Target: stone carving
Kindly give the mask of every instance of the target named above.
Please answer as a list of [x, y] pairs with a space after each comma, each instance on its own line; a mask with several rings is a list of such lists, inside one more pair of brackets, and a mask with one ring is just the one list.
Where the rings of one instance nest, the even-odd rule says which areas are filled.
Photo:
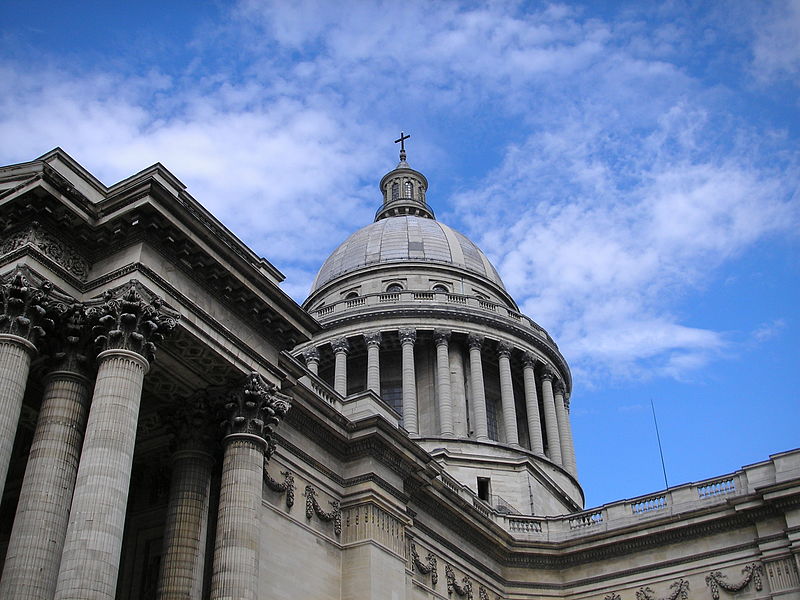
[[380, 347], [382, 340], [382, 333], [379, 331], [372, 331], [364, 334], [364, 338], [365, 342], [368, 347], [373, 345]]
[[38, 222], [33, 222], [29, 227], [10, 234], [4, 239], [0, 254], [6, 254], [26, 245], [35, 247], [46, 256], [64, 268], [70, 273], [82, 281], [86, 281], [89, 271], [89, 261], [70, 248], [64, 243], [40, 228]]
[[341, 517], [341, 508], [338, 500], [330, 500], [329, 502], [333, 508], [329, 511], [324, 511], [316, 498], [317, 492], [310, 484], [305, 487], [306, 507], [306, 518], [310, 520], [315, 513], [322, 522], [329, 522], [333, 521], [334, 525], [334, 532], [338, 537], [341, 533], [342, 526]]
[[467, 339], [469, 348], [472, 349], [474, 348], [481, 349], [485, 339], [483, 335], [471, 333], [469, 334]]
[[497, 353], [498, 351], [498, 356], [503, 357], [510, 357], [513, 347], [509, 342], [503, 341], [498, 342], [498, 346]]
[[398, 329], [398, 334], [401, 344], [402, 345], [408, 343], [414, 344], [416, 340], [417, 335], [415, 329]]
[[605, 596], [604, 600], [621, 600], [621, 596], [615, 592], [612, 592]]
[[87, 308], [83, 304], [66, 301], [52, 302], [48, 308], [48, 313], [53, 323], [53, 334], [45, 338], [42, 347], [42, 353], [49, 357], [51, 369], [84, 374], [89, 370], [89, 357], [92, 338], [88, 320]]
[[762, 566], [755, 562], [745, 566], [742, 570], [744, 576], [742, 580], [737, 583], [733, 584], [726, 581], [726, 577], [719, 571], [714, 571], [707, 575], [705, 579], [707, 585], [710, 589], [713, 600], [719, 600], [720, 594], [720, 588], [728, 592], [739, 592], [749, 585], [752, 581], [756, 590], [761, 592], [762, 588]]
[[541, 378], [543, 380], [554, 381], [555, 377], [555, 373], [553, 371], [549, 366], [545, 366], [543, 370], [542, 369]]
[[268, 461], [264, 460], [263, 475], [264, 481], [268, 488], [275, 492], [281, 493], [286, 495], [286, 505], [287, 509], [291, 509], [294, 504], [295, 494], [295, 480], [293, 474], [287, 470], [279, 472], [284, 476], [284, 482], [278, 482], [271, 476], [267, 470]]
[[291, 406], [291, 398], [277, 391], [276, 386], [265, 380], [257, 372], [252, 372], [247, 375], [243, 384], [228, 393], [223, 406], [225, 417], [221, 425], [226, 435], [241, 433], [255, 435], [267, 441], [268, 446], [266, 452], [267, 457], [271, 456], [274, 452], [275, 447], [273, 437], [274, 430], [278, 423], [284, 418]]
[[21, 269], [17, 268], [0, 286], [0, 333], [9, 334], [24, 338], [34, 344], [44, 337], [46, 329], [52, 329], [53, 323], [47, 313], [48, 297], [52, 290], [52, 284], [46, 281], [37, 287], [31, 284]]
[[95, 344], [100, 351], [112, 349], [121, 349], [137, 352], [150, 362], [154, 357], [157, 343], [163, 340], [175, 327], [179, 318], [178, 314], [163, 307], [163, 302], [157, 297], [147, 303], [137, 289], [137, 282], [133, 281], [117, 295], [110, 291], [103, 295], [103, 304], [91, 310], [90, 319], [94, 326], [92, 332]]
[[442, 345], [446, 345], [449, 341], [451, 334], [451, 330], [439, 329], [435, 329], [433, 335], [436, 346]]
[[527, 352], [522, 355], [522, 361], [524, 366], [534, 368], [539, 361], [533, 353]]
[[445, 572], [447, 583], [448, 596], [454, 592], [459, 596], [471, 600], [473, 599], [473, 594], [472, 583], [468, 576], [464, 576], [460, 585], [457, 581], [452, 567], [447, 563], [445, 567]]
[[426, 563], [422, 562], [417, 551], [415, 543], [412, 540], [411, 545], [412, 567], [416, 567], [419, 572], [424, 575], [431, 574], [431, 584], [435, 587], [438, 582], [437, 560], [432, 552], [428, 552], [426, 559]]
[[[683, 579], [680, 579], [670, 585], [671, 592], [659, 600], [676, 600], [678, 597], [681, 600], [688, 600], [689, 582]], [[636, 600], [655, 600], [655, 594], [649, 586], [638, 589], [636, 593]]]
[[569, 393], [565, 393], [563, 397], [564, 399], [564, 407], [569, 414], [570, 410], [570, 395]]
[[331, 345], [334, 353], [335, 354], [340, 352], [349, 353], [350, 347], [348, 340], [345, 338], [340, 338], [331, 341]]
[[209, 448], [214, 438], [214, 432], [209, 420], [209, 401], [207, 391], [201, 391], [187, 399], [177, 402], [164, 411], [169, 430], [175, 435], [174, 450], [186, 449], [191, 448], [205, 451], [210, 453]]
[[306, 365], [310, 362], [320, 362], [320, 355], [319, 350], [315, 347], [311, 347], [302, 352]]

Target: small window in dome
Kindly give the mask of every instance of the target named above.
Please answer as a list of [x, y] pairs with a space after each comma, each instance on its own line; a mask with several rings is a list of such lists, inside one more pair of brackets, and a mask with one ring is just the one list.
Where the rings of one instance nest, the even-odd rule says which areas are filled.
[[447, 293], [449, 292], [448, 288], [445, 285], [441, 284], [437, 284], [432, 287], [433, 291]]
[[399, 184], [395, 182], [392, 186], [392, 200], [397, 200], [399, 197]]
[[345, 299], [348, 300], [353, 299], [358, 297], [358, 293], [354, 291], [353, 291], [346, 294]]
[[418, 200], [422, 202], [425, 202], [424, 191], [422, 187], [420, 187], [422, 186], [418, 187]]
[[399, 292], [403, 291], [403, 286], [398, 283], [391, 283], [386, 289], [387, 294], [388, 293], [399, 293]]
[[405, 194], [404, 197], [409, 198], [413, 198], [413, 187], [411, 182], [410, 181], [406, 181], [404, 185], [404, 190]]

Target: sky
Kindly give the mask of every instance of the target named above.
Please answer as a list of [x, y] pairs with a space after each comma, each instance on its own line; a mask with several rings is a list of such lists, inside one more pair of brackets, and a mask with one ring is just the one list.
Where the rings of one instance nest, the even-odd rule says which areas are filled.
[[29, 161], [59, 145], [108, 186], [159, 161], [188, 186], [188, 191], [241, 239], [286, 274], [283, 290], [302, 303], [316, 271], [330, 252], [353, 231], [371, 222], [381, 200], [377, 181], [397, 164], [396, 138], [405, 130], [409, 163], [429, 179], [428, 200], [441, 220], [474, 240], [492, 260], [522, 310], [551, 333], [571, 367], [574, 381], [571, 410], [579, 473], [588, 508], [665, 488], [651, 406], [655, 406], [669, 485], [712, 478], [800, 445], [800, 143], [800, 0], [693, 2], [255, 2], [29, 2], [5, 0], [0, 5], [0, 164]]

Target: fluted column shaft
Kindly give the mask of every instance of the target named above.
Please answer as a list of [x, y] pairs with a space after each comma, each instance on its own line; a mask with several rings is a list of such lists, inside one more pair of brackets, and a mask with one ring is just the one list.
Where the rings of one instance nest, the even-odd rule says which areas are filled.
[[398, 331], [401, 342], [402, 364], [402, 395], [403, 417], [403, 426], [411, 435], [415, 435], [419, 433], [416, 387], [415, 363], [414, 354], [414, 346], [416, 338], [416, 331], [412, 329]]
[[69, 371], [54, 371], [47, 377], [40, 411], [22, 485], [0, 586], [0, 597], [9, 600], [51, 600], [55, 592], [61, 558], [63, 550], [87, 417], [91, 384], [85, 376]]
[[561, 445], [557, 420], [553, 387], [554, 374], [547, 369], [542, 376], [542, 389], [545, 425], [548, 441], [548, 450], [549, 458], [558, 465], [563, 465], [563, 461], [561, 453]]
[[501, 342], [498, 352], [501, 400], [505, 433], [505, 440], [507, 444], [515, 445], [519, 445], [519, 440], [516, 416], [516, 411], [510, 362], [511, 346]]
[[172, 456], [172, 471], [164, 539], [164, 551], [159, 575], [158, 600], [200, 600], [202, 593], [205, 547], [207, 533], [211, 475], [213, 461], [211, 455], [196, 442], [183, 442]]
[[58, 600], [112, 600], [115, 595], [132, 464], [143, 381], [149, 366], [148, 361], [136, 352], [120, 349], [103, 351], [98, 357], [99, 367], [79, 466], [55, 597]]
[[372, 332], [364, 335], [367, 348], [367, 372], [366, 377], [367, 385], [367, 389], [371, 390], [380, 396], [380, 347], [382, 338], [380, 332]]
[[9, 466], [14, 441], [20, 415], [32, 356], [36, 354], [36, 348], [32, 343], [21, 337], [10, 334], [0, 334], [0, 495], [2, 494]]
[[334, 373], [334, 390], [343, 396], [347, 396], [347, 356], [349, 352], [349, 345], [346, 339], [340, 339], [332, 343], [335, 358]]
[[437, 358], [437, 388], [439, 404], [440, 430], [441, 435], [446, 436], [453, 436], [453, 416], [451, 390], [450, 375], [449, 352], [448, 347], [449, 343], [450, 331], [445, 331], [437, 330], [434, 334]]
[[566, 407], [565, 394], [562, 382], [556, 385], [554, 396], [561, 447], [562, 460], [565, 468], [573, 475], [577, 475], [575, 455], [574, 451], [569, 413]]
[[303, 354], [308, 370], [315, 375], [318, 375], [319, 364], [320, 358], [319, 351], [313, 347], [306, 350]]
[[468, 339], [469, 346], [470, 366], [470, 380], [475, 420], [475, 432], [477, 439], [483, 441], [489, 439], [488, 430], [488, 422], [483, 373], [481, 349], [483, 341], [483, 336], [471, 334]]
[[534, 361], [531, 357], [526, 357], [523, 364], [523, 376], [527, 418], [531, 448], [532, 452], [541, 456], [545, 456], [539, 410], [539, 406], [535, 380], [534, 365]]
[[233, 434], [226, 437], [222, 471], [214, 557], [214, 571], [212, 579], [210, 596], [212, 600], [255, 600], [257, 596], [257, 586], [260, 530], [257, 526], [259, 510], [261, 503], [263, 468], [266, 443], [262, 438], [251, 434]]

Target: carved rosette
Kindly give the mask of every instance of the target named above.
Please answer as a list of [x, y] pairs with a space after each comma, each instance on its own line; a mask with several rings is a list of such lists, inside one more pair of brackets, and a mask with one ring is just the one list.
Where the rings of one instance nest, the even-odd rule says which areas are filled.
[[350, 344], [346, 338], [340, 338], [331, 341], [332, 351], [336, 354], [342, 352], [346, 354], [350, 352]]
[[379, 331], [372, 331], [364, 334], [364, 340], [367, 347], [374, 346], [380, 347], [382, 340], [382, 333]]
[[22, 270], [18, 268], [4, 281], [0, 285], [0, 334], [8, 334], [23, 338], [33, 344], [37, 344], [45, 335], [45, 330], [51, 328], [53, 324], [47, 313], [49, 296], [52, 291], [52, 284], [46, 281], [39, 286], [32, 285], [24, 274]]
[[449, 341], [451, 334], [451, 330], [441, 329], [436, 329], [433, 334], [434, 340], [436, 346], [447, 345]]
[[398, 334], [401, 345], [409, 344], [413, 344], [416, 342], [417, 334], [415, 329], [399, 329]]
[[179, 318], [178, 314], [163, 307], [163, 302], [157, 297], [147, 303], [137, 289], [137, 283], [133, 281], [117, 295], [107, 291], [103, 298], [103, 304], [90, 310], [90, 318], [94, 324], [93, 330], [94, 342], [100, 351], [119, 349], [135, 352], [151, 362], [154, 357], [157, 344], [173, 331]]
[[291, 398], [277, 391], [276, 386], [265, 380], [255, 371], [247, 375], [243, 384], [227, 394], [223, 405], [224, 419], [221, 424], [225, 435], [242, 434], [254, 435], [263, 439], [267, 442], [267, 454], [271, 455], [274, 450], [273, 432], [276, 426], [284, 418], [291, 406]]
[[513, 346], [509, 342], [503, 341], [498, 342], [497, 352], [499, 357], [503, 357], [510, 358], [511, 352], [512, 354]]
[[467, 338], [468, 346], [470, 350], [477, 348], [479, 351], [482, 347], [485, 339], [483, 335], [472, 333], [470, 333]]

